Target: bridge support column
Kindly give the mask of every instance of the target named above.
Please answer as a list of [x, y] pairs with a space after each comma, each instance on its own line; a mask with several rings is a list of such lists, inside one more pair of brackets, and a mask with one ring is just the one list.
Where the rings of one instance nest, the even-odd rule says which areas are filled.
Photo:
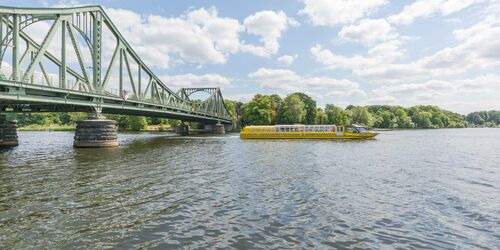
[[75, 134], [74, 139], [74, 147], [81, 148], [91, 148], [110, 147], [114, 147], [118, 146], [116, 122], [113, 120], [108, 120], [103, 117], [96, 116], [90, 118], [86, 120], [77, 121], [77, 125]]
[[17, 126], [15, 121], [7, 121], [6, 116], [7, 115], [0, 115], [0, 147], [9, 147], [18, 146], [18, 142], [17, 129], [16, 131]]
[[226, 130], [224, 125], [220, 123], [216, 123], [218, 124], [205, 124], [204, 126], [204, 130], [208, 131], [215, 134], [225, 134], [225, 132]]
[[176, 127], [176, 132], [177, 134], [185, 136], [185, 135], [189, 135], [190, 131], [190, 126], [188, 124], [182, 123]]

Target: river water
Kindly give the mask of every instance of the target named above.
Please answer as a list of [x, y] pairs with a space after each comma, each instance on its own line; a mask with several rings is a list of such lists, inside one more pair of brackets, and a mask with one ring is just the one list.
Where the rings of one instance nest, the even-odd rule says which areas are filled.
[[73, 149], [71, 132], [19, 132], [20, 147], [0, 151], [0, 248], [156, 248], [160, 249], [233, 247], [238, 249], [259, 248], [421, 248], [500, 249], [500, 129], [442, 129], [433, 130], [383, 131], [375, 140], [357, 141], [311, 140], [241, 140], [237, 135], [180, 137], [157, 134], [120, 134], [120, 147], [107, 149]]

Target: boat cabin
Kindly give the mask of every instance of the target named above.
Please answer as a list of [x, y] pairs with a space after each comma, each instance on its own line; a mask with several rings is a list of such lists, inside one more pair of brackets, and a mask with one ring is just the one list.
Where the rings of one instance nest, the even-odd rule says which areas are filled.
[[342, 134], [346, 132], [355, 133], [366, 133], [368, 132], [364, 127], [360, 125], [355, 124], [348, 127], [332, 125], [286, 125], [264, 126], [251, 126], [245, 127], [245, 131], [250, 132], [257, 132], [261, 133], [263, 132], [286, 133], [296, 132], [299, 133], [335, 133]]
[[354, 133], [369, 133], [369, 132], [366, 128], [361, 125], [356, 124], [352, 124], [351, 127], [352, 129], [353, 127]]
[[275, 126], [274, 127], [274, 132], [344, 132], [344, 127], [340, 126], [330, 125], [277, 125]]

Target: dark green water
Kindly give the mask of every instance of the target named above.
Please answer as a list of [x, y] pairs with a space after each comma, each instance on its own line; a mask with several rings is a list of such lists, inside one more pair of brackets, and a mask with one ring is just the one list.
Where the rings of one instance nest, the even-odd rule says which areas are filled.
[[147, 134], [119, 134], [121, 147], [109, 149], [73, 149], [72, 144], [73, 134], [68, 132], [19, 132], [20, 146], [0, 153], [0, 249], [8, 248], [156, 248], [160, 249], [193, 248], [363, 248], [500, 249], [500, 129], [445, 129], [438, 130], [394, 131], [383, 132], [375, 140], [359, 141], [309, 140], [240, 140], [237, 134], [223, 136], [181, 137]]

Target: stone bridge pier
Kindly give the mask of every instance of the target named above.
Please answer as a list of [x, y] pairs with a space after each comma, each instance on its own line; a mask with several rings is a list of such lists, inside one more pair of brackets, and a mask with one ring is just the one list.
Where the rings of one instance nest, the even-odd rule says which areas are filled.
[[92, 114], [85, 120], [77, 121], [77, 124], [74, 139], [74, 147], [79, 148], [91, 148], [110, 147], [114, 147], [118, 146], [117, 133], [116, 122], [112, 120], [105, 119], [105, 117], [99, 114]]
[[18, 146], [18, 142], [17, 129], [16, 121], [9, 121], [6, 119], [6, 115], [0, 114], [0, 147], [9, 147]]
[[[216, 134], [224, 134], [227, 132], [231, 131], [233, 125], [229, 124], [216, 123], [214, 124], [204, 124], [203, 126], [203, 130], [192, 130], [195, 132], [207, 133]], [[191, 133], [191, 129], [189, 125], [188, 124], [183, 122], [175, 128], [175, 132], [180, 135], [188, 135]]]
[[230, 124], [226, 124], [219, 123], [215, 124], [205, 124], [204, 126], [204, 130], [215, 134], [224, 134], [227, 132], [231, 131], [232, 127], [232, 125]]
[[190, 134], [190, 126], [186, 123], [182, 122], [182, 123], [178, 125], [175, 129], [175, 132], [180, 135], [186, 136]]

